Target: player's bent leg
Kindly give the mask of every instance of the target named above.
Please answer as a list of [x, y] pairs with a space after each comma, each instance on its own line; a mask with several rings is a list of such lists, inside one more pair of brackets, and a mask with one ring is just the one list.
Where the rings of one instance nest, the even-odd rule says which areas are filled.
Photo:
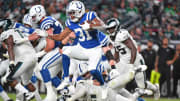
[[47, 89], [47, 96], [44, 101], [55, 101], [57, 97], [56, 92], [55, 94], [54, 90], [52, 86], [51, 77], [50, 71], [47, 69], [57, 65], [61, 63], [62, 58], [61, 57], [63, 56], [59, 53], [59, 49], [57, 48], [55, 49], [50, 52], [46, 54], [40, 62], [39, 65], [40, 70], [41, 68], [40, 72], [44, 82]]
[[136, 72], [135, 78], [137, 85], [139, 88], [145, 88], [145, 80], [144, 73], [142, 72], [138, 72], [137, 74]]
[[111, 89], [109, 89], [108, 92], [108, 97], [110, 101], [132, 101], [127, 98], [122, 96], [123, 95], [118, 94], [114, 91]]
[[155, 100], [158, 100], [160, 97], [159, 85], [157, 84], [155, 84], [155, 85], [148, 81], [146, 81], [145, 84], [146, 84], [146, 88], [152, 90], [154, 92], [154, 96]]
[[86, 49], [88, 50], [84, 51], [87, 55], [88, 53], [88, 59], [89, 57], [88, 64], [88, 71], [90, 71], [91, 75], [98, 80], [101, 84], [102, 86], [104, 84], [104, 80], [102, 75], [98, 69], [96, 68], [99, 67], [101, 61], [102, 55], [102, 49], [98, 47], [95, 48], [91, 49]]
[[4, 101], [12, 101], [14, 100], [11, 100], [7, 94], [4, 90], [0, 84], [0, 95]]
[[[113, 89], [119, 88], [123, 88], [127, 83], [133, 79], [134, 75], [135, 72], [133, 71], [129, 72], [123, 74], [119, 74], [119, 75], [108, 82], [108, 86]], [[114, 73], [110, 73], [110, 74], [110, 78], [114, 77], [111, 75], [111, 74], [115, 74]]]

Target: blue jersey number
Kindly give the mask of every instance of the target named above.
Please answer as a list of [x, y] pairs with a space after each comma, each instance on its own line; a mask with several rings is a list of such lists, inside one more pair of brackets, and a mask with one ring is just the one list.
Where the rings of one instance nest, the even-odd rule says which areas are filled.
[[79, 40], [80, 41], [86, 41], [84, 40], [88, 41], [92, 39], [92, 38], [89, 33], [88, 31], [84, 31], [86, 33], [83, 33], [83, 31], [81, 28], [76, 28], [75, 31], [75, 33], [80, 33], [79, 37], [80, 35]]

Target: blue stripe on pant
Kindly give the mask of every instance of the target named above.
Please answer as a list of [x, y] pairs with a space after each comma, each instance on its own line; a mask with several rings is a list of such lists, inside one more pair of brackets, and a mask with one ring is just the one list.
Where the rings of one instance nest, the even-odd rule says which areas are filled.
[[53, 56], [46, 62], [43, 64], [42, 69], [40, 72], [43, 79], [44, 83], [46, 83], [52, 80], [51, 79], [50, 73], [48, 69], [48, 66], [55, 62], [57, 60], [61, 57], [61, 54], [59, 52], [57, 53]]

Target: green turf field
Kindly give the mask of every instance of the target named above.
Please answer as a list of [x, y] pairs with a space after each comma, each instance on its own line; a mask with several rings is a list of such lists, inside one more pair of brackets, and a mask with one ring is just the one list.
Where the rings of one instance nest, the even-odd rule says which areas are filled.
[[[173, 99], [161, 98], [161, 99], [157, 101], [180, 101], [180, 99]], [[15, 100], [15, 94], [10, 94], [12, 93], [8, 94], [10, 97], [11, 98]], [[145, 101], [156, 101], [152, 98], [145, 98]], [[43, 94], [40, 96], [43, 98], [46, 96]], [[4, 101], [1, 99], [0, 97], [0, 101]], [[37, 100], [33, 100], [31, 101], [35, 101]]]

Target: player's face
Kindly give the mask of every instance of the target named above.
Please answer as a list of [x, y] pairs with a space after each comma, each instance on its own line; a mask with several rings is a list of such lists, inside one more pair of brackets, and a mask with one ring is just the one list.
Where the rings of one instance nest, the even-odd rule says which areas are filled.
[[32, 17], [32, 22], [36, 22], [36, 15], [35, 15], [33, 16]]
[[74, 11], [70, 11], [69, 10], [68, 15], [72, 21], [75, 20], [77, 20], [77, 17], [75, 16], [76, 12]]
[[114, 33], [115, 29], [116, 28], [110, 28], [107, 30], [109, 34], [110, 34]]

